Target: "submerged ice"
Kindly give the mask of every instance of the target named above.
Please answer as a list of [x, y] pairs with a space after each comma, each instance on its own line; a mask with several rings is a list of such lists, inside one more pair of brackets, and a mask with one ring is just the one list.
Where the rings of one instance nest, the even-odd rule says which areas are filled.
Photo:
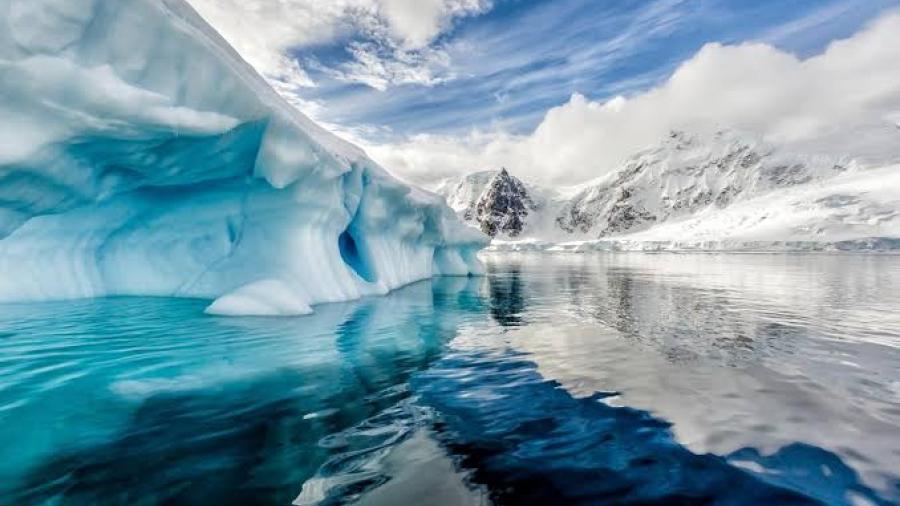
[[297, 314], [311, 311], [310, 304], [384, 293], [398, 286], [437, 274], [466, 275], [480, 271], [476, 253], [484, 244], [483, 235], [461, 224], [440, 197], [400, 183], [356, 148], [326, 132], [281, 99], [183, 0], [12, 0], [0, 4], [0, 184], [0, 301], [28, 301], [113, 295], [185, 296], [215, 299], [207, 311], [224, 314]]

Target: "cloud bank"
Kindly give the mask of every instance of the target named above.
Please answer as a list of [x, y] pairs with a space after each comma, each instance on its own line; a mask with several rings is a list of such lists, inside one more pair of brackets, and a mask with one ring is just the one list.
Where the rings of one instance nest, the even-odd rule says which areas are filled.
[[873, 162], [900, 158], [900, 12], [887, 13], [851, 38], [833, 42], [820, 54], [803, 60], [765, 43], [746, 43], [738, 45], [707, 44], [683, 64], [661, 85], [637, 95], [596, 102], [574, 93], [568, 102], [548, 111], [537, 128], [529, 135], [513, 135], [500, 131], [474, 131], [465, 136], [417, 135], [395, 144], [372, 144], [356, 138], [376, 160], [408, 180], [425, 184], [441, 177], [504, 165], [531, 180], [560, 184], [575, 183], [606, 174], [634, 152], [657, 142], [672, 129], [704, 134], [723, 129], [745, 131], [771, 142], [809, 153], [848, 155]]

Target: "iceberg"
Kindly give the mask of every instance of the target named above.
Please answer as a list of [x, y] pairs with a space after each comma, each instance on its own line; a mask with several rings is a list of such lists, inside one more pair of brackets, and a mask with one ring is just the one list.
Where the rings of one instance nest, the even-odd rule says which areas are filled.
[[286, 102], [183, 0], [6, 0], [0, 8], [0, 303], [121, 295], [196, 297], [214, 300], [206, 311], [218, 314], [304, 314], [313, 304], [379, 294], [431, 275], [478, 275], [482, 269], [476, 254], [488, 242], [482, 234], [462, 224], [440, 196], [401, 183], [354, 146], [325, 131]]

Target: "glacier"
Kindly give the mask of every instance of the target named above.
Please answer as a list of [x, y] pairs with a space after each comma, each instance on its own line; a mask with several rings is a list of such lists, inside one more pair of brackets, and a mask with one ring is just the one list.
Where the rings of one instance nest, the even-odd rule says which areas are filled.
[[0, 303], [122, 295], [194, 297], [212, 299], [208, 313], [268, 315], [309, 313], [313, 304], [377, 294], [432, 275], [477, 275], [483, 270], [476, 254], [488, 242], [482, 234], [462, 224], [440, 196], [402, 183], [353, 146], [324, 130], [285, 101], [183, 0], [6, 0], [0, 8]]

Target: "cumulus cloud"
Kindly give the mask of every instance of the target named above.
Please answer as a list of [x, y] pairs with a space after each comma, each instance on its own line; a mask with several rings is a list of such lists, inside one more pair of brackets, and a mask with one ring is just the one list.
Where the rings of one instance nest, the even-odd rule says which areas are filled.
[[286, 95], [296, 94], [296, 88], [315, 84], [290, 52], [313, 45], [330, 43], [356, 34], [363, 38], [348, 45], [351, 61], [334, 69], [327, 69], [334, 77], [383, 89], [389, 85], [413, 82], [428, 85], [439, 82], [449, 65], [445, 51], [431, 45], [439, 35], [450, 27], [455, 18], [484, 12], [492, 6], [488, 0], [189, 0], [196, 10], [221, 33], [244, 58]]
[[482, 12], [489, 8], [491, 4], [486, 0], [380, 0], [381, 9], [393, 32], [401, 37], [403, 43], [406, 47], [419, 48], [427, 45], [439, 34], [446, 30], [453, 18], [469, 15]]
[[667, 81], [653, 89], [631, 97], [618, 97], [600, 102], [574, 93], [568, 102], [549, 110], [532, 134], [515, 136], [501, 131], [487, 132], [476, 131], [461, 137], [426, 135], [415, 136], [398, 143], [365, 146], [372, 156], [409, 180], [425, 183], [437, 177], [504, 165], [533, 180], [557, 183], [575, 183], [606, 174], [634, 152], [658, 141], [673, 129], [705, 134], [724, 129], [740, 130], [801, 151], [848, 155], [874, 161], [900, 157], [900, 132], [895, 126], [900, 113], [900, 12], [884, 15], [870, 26], [848, 39], [833, 42], [820, 54], [803, 60], [764, 43], [748, 43], [737, 45], [708, 44], [677, 68]]

